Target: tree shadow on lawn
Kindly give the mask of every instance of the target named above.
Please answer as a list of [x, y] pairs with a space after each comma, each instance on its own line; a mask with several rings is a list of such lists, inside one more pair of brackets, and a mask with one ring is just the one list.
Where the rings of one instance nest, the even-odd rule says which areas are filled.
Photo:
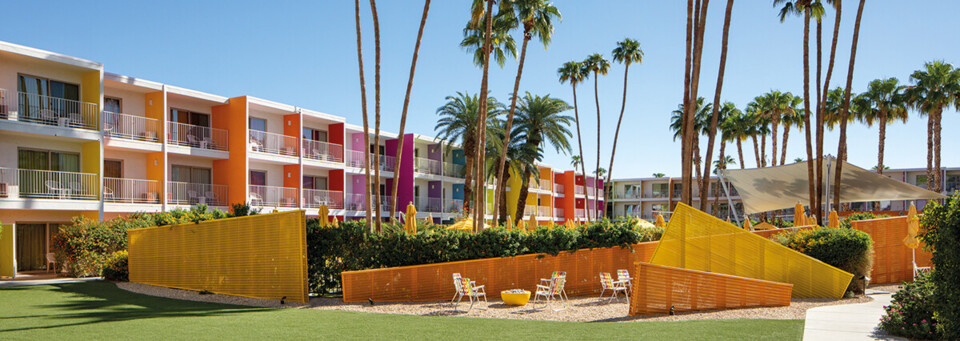
[[158, 318], [203, 317], [267, 311], [275, 309], [179, 300], [150, 296], [123, 291], [110, 282], [97, 281], [92, 282], [61, 284], [32, 288], [36, 290], [45, 290], [65, 295], [60, 303], [33, 306], [33, 308], [51, 312], [49, 314], [3, 317], [0, 320], [31, 318], [60, 322], [74, 320], [70, 323], [56, 323], [20, 328], [0, 328], [0, 333], [64, 327], [111, 322]]

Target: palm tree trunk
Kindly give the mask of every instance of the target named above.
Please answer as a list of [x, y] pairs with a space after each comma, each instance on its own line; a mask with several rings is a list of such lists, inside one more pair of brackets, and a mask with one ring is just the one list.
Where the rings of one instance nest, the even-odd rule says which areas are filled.
[[617, 123], [614, 136], [612, 149], [610, 161], [606, 177], [605, 184], [609, 184], [612, 177], [612, 173], [617, 146], [620, 127], [621, 127], [622, 120], [625, 110], [625, 104], [627, 96], [627, 86], [628, 72], [630, 64], [629, 62], [625, 62], [624, 80], [622, 102], [620, 114]]
[[784, 165], [786, 160], [787, 148], [788, 139], [790, 130], [790, 126], [788, 125], [784, 125], [784, 129], [782, 137], [780, 165]]
[[[830, 86], [835, 59], [838, 40], [838, 35], [842, 11], [842, 0], [835, 0], [834, 4], [836, 9], [835, 19], [830, 54], [828, 61], [828, 66], [823, 88], [821, 99], [817, 106], [817, 122], [818, 150], [818, 161], [822, 156], [822, 138], [823, 132], [825, 103]], [[817, 213], [818, 221], [822, 220], [821, 210], [822, 190], [822, 164], [818, 162], [818, 172], [816, 176], [817, 183], [816, 194], [816, 209], [811, 205], [811, 210]]]
[[758, 168], [762, 168], [761, 158], [759, 148], [758, 140], [756, 135], [752, 135], [751, 137], [753, 142], [756, 160], [756, 167]]
[[426, 20], [428, 15], [429, 8], [431, 0], [425, 0], [425, 3], [419, 29], [411, 64], [409, 76], [403, 105], [400, 125], [399, 130], [399, 138], [395, 162], [393, 184], [391, 193], [394, 193], [391, 200], [390, 213], [390, 217], [391, 221], [395, 220], [395, 216], [397, 207], [397, 198], [396, 194], [398, 190], [402, 152], [404, 144], [404, 132], [411, 92], [415, 73], [419, 50]]
[[[504, 172], [506, 160], [506, 154], [511, 138], [511, 133], [514, 118], [521, 77], [525, 60], [526, 50], [529, 42], [532, 36], [529, 32], [525, 32], [524, 35], [518, 67], [513, 90], [513, 94], [509, 110], [503, 142], [503, 146], [497, 168], [497, 175], [496, 179], [500, 179], [504, 178]], [[497, 194], [494, 199], [494, 207], [499, 208], [501, 196]], [[499, 221], [503, 220], [498, 217], [499, 209], [493, 215], [493, 221]], [[500, 187], [506, 181], [500, 180]], [[500, 191], [499, 187], [495, 190]]]
[[[595, 178], [593, 181], [594, 195], [594, 199], [597, 203], [595, 206], [595, 212], [594, 216], [598, 222], [600, 220], [599, 213], [599, 187], [597, 183], [599, 176], [600, 153], [601, 149], [600, 140], [601, 119], [599, 102], [598, 83], [599, 74], [594, 71], [594, 79], [595, 101], [597, 112], [597, 156], [595, 168]], [[588, 203], [590, 198], [588, 193], [586, 196]], [[584, 179], [587, 179], [586, 173]], [[587, 209], [589, 209], [588, 205]]]
[[[575, 122], [577, 134], [577, 140], [580, 159], [580, 162], [579, 162], [584, 179], [586, 179], [585, 164], [583, 157], [582, 142], [579, 120], [577, 99], [576, 92], [576, 86], [574, 83], [572, 86], [573, 90], [573, 94], [575, 117]], [[591, 216], [589, 209], [584, 208], [587, 215], [587, 220], [589, 221]], [[586, 196], [586, 190], [585, 193]]]
[[938, 109], [935, 116], [934, 127], [934, 138], [933, 145], [935, 149], [934, 156], [934, 192], [940, 193], [943, 192], [943, 182], [942, 178], [943, 172], [941, 166], [941, 129], [942, 109]]
[[474, 231], [478, 232], [483, 226], [485, 203], [484, 198], [486, 183], [483, 173], [485, 166], [486, 138], [486, 132], [489, 62], [491, 50], [491, 37], [493, 18], [494, 16], [492, 12], [494, 0], [487, 0], [486, 17], [486, 24], [483, 51], [484, 56], [481, 86], [479, 98], [478, 113], [479, 120], [477, 125], [478, 131], [476, 138], [479, 141], [476, 152], [476, 168], [477, 176], [476, 181], [475, 206]]
[[[845, 160], [847, 151], [846, 138], [846, 127], [848, 118], [852, 84], [858, 41], [861, 19], [865, 0], [860, 0], [854, 28], [851, 49], [844, 99], [841, 111], [840, 136], [841, 145], [838, 154], [841, 160]], [[837, 163], [835, 180], [834, 185], [834, 205], [839, 208], [840, 204], [842, 172], [843, 161]]]
[[[704, 181], [704, 187], [709, 187], [712, 162], [712, 154], [716, 136], [722, 87], [725, 67], [728, 43], [728, 37], [732, 8], [734, 0], [728, 0], [726, 7], [722, 35], [720, 61], [714, 98], [710, 126], [708, 135], [708, 143], [703, 173], [707, 176]], [[700, 196], [701, 206], [701, 211], [705, 211], [707, 198], [707, 193], [701, 192]], [[721, 150], [723, 150], [724, 141], [721, 141]]]
[[[709, 3], [709, 0], [696, 0], [701, 5], [697, 7], [696, 24], [694, 31], [694, 38], [693, 59], [691, 67], [690, 94], [688, 101], [689, 105], [684, 108], [689, 111], [690, 115], [686, 119], [686, 125], [690, 127], [689, 131], [685, 131], [684, 135], [689, 134], [689, 137], [685, 136], [691, 143], [696, 144], [696, 136], [701, 133], [694, 128], [696, 107], [696, 103], [698, 99], [698, 91], [703, 45], [703, 39]], [[682, 201], [688, 205], [693, 206], [693, 189], [692, 176], [684, 173], [682, 193]], [[699, 156], [698, 152], [692, 156], [695, 160]], [[695, 171], [700, 172], [699, 164]], [[696, 145], [692, 146], [697, 150], [700, 150]], [[685, 166], [688, 168], [695, 165]]]
[[499, 225], [503, 227], [509, 217], [508, 215], [506, 201], [506, 192], [505, 185], [510, 176], [510, 172], [505, 172], [501, 178], [498, 178], [498, 182], [497, 187], [495, 190], [496, 194], [495, 203], [497, 203], [495, 209], [497, 212], [498, 218], [493, 220]]
[[[719, 160], [722, 160], [718, 166], [718, 170], [725, 170], [727, 167], [726, 163], [725, 148], [726, 143], [721, 137], [721, 141], [719, 155]], [[718, 205], [719, 201], [718, 200], [720, 192], [719, 190], [714, 193], [713, 198], [714, 196], [713, 205], [713, 212], [712, 210], [713, 215], [716, 215], [718, 211]], [[709, 179], [706, 183], [709, 188], [710, 183]], [[711, 178], [710, 177], [708, 172], [708, 174], [707, 179]], [[702, 195], [702, 198], [706, 197]]]
[[[804, 12], [803, 47], [803, 70], [804, 104], [807, 116], [806, 120], [809, 121], [810, 88], [809, 65], [809, 36], [811, 13], [808, 5]], [[819, 218], [819, 211], [820, 193], [822, 189], [820, 184], [822, 172], [822, 138], [822, 128], [819, 111], [817, 117], [818, 126], [817, 129], [817, 141], [816, 176], [813, 182], [816, 197], [811, 200], [812, 206], [817, 207], [814, 211]], [[808, 151], [808, 160], [813, 160], [813, 155]], [[809, 131], [808, 133], [808, 144], [809, 142]]]
[[741, 169], [745, 168], [744, 160], [742, 148], [742, 143], [741, 139], [737, 138], [736, 142], [738, 151], [739, 161]]
[[887, 119], [886, 114], [882, 109], [879, 115], [880, 115], [879, 122], [878, 154], [877, 173], [882, 175], [884, 170], [883, 159], [884, 159], [885, 139], [885, 130], [887, 123]]
[[376, 149], [374, 186], [376, 215], [376, 230], [381, 232], [382, 224], [382, 218], [380, 184], [380, 163], [379, 150], [381, 113], [380, 88], [380, 64], [381, 57], [380, 46], [379, 23], [375, 0], [370, 0], [375, 36], [375, 129], [374, 144]]
[[357, 50], [362, 109], [362, 116], [364, 139], [364, 150], [365, 194], [365, 214], [367, 227], [373, 232], [371, 208], [369, 204], [372, 192], [371, 187], [369, 141], [369, 128], [364, 73], [362, 51], [362, 45], [360, 17], [360, 7], [359, 0], [355, 0], [355, 15], [357, 43]]
[[934, 189], [933, 184], [933, 155], [935, 150], [933, 142], [934, 140], [934, 113], [928, 113], [928, 124], [927, 122], [928, 129], [927, 144], [928, 148], [927, 155], [927, 172], [926, 187], [929, 191]]
[[[525, 207], [528, 195], [529, 179], [531, 175], [529, 169], [524, 171], [517, 203], [517, 207], [515, 208], [515, 212], [516, 218], [515, 222], [518, 222], [526, 216]], [[536, 229], [536, 226], [531, 226], [530, 228]]]
[[760, 155], [761, 166], [765, 168], [767, 164], [766, 161], [766, 141], [767, 135], [765, 134], [761, 134]]
[[[681, 116], [681, 161], [682, 165], [681, 178], [681, 186], [690, 186], [692, 174], [692, 132], [694, 124], [691, 107], [691, 77], [693, 36], [694, 4], [694, 0], [687, 0], [687, 9], [685, 57], [684, 83], [683, 104], [684, 107]], [[681, 189], [681, 202], [686, 200], [683, 196], [685, 192]], [[696, 6], [699, 11], [699, 2], [698, 0]]]
[[777, 166], [777, 156], [778, 152], [777, 147], [777, 140], [779, 124], [779, 119], [780, 113], [777, 111], [773, 120], [772, 119], [771, 140], [771, 166]]
[[[472, 206], [475, 210], [475, 205], [471, 205], [473, 198], [473, 186], [475, 167], [474, 168], [475, 146], [476, 144], [474, 140], [475, 138], [468, 135], [464, 137], [464, 143], [463, 147], [465, 156], [464, 198], [464, 211], [468, 218], [473, 212], [471, 208]], [[475, 132], [469, 132], [466, 134], [475, 134]]]

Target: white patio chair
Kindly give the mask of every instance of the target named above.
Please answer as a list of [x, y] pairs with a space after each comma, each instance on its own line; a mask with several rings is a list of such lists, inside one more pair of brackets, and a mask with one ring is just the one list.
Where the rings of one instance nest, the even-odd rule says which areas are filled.
[[257, 205], [261, 206], [263, 205], [263, 201], [261, 197], [258, 193], [253, 192], [251, 193], [250, 194], [249, 199], [248, 199], [251, 205]]
[[61, 187], [61, 185], [58, 181], [54, 180], [45, 180], [44, 183], [45, 187], [50, 191], [56, 194], [59, 199], [65, 199], [70, 193], [70, 189], [68, 188]]
[[[565, 276], [558, 276], [551, 279], [549, 286], [537, 285], [537, 286], [534, 298], [534, 308], [538, 304], [544, 304], [540, 309], [545, 308], [550, 305], [555, 298], [559, 298], [562, 306], [565, 302], [564, 296], [563, 294], [565, 282]], [[556, 311], [564, 310], [566, 308], [561, 308], [552, 310]]]
[[219, 205], [219, 199], [215, 192], [211, 191], [206, 191], [204, 196], [206, 197], [211, 205]]
[[[50, 272], [51, 268], [54, 272], [56, 272], [56, 265], [57, 263], [55, 258], [55, 254], [51, 252], [52, 253], [46, 253], [46, 265], [47, 267], [46, 272]], [[50, 264], [53, 264], [52, 268]]]
[[[460, 283], [457, 285], [458, 295], [454, 297], [456, 298], [456, 302], [454, 306], [454, 310], [457, 311], [458, 306], [463, 297], [469, 297], [471, 304], [467, 311], [471, 310], [475, 303], [479, 302], [481, 296], [486, 304], [488, 303], [483, 285], [476, 286], [475, 282], [469, 280], [469, 278], [459, 278], [459, 281], [456, 280], [457, 274], [453, 277], [455, 278], [455, 283]], [[483, 310], [487, 309], [485, 306]]]
[[610, 273], [604, 272], [600, 272], [600, 278], [602, 289], [601, 294], [599, 298], [602, 299], [605, 292], [609, 290], [612, 291], [611, 299], [615, 298], [619, 299], [618, 293], [622, 291], [626, 297], [629, 302], [629, 295], [626, 286], [621, 283], [614, 281]]
[[629, 271], [625, 269], [618, 269], [617, 272], [617, 283], [621, 283], [623, 285], [627, 287], [627, 293], [632, 292], [632, 277], [630, 277]]

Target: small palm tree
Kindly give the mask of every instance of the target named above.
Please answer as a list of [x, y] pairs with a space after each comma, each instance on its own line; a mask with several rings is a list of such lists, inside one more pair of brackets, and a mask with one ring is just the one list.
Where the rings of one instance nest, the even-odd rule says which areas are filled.
[[[528, 160], [530, 164], [542, 160], [544, 147], [550, 145], [558, 153], [567, 154], [571, 148], [569, 140], [572, 135], [569, 129], [570, 122], [573, 118], [562, 113], [571, 109], [566, 102], [557, 98], [552, 98], [548, 95], [538, 96], [526, 93], [518, 109], [517, 122], [515, 130], [518, 143], [522, 142], [523, 147], [526, 152], [526, 156], [536, 158]], [[523, 174], [519, 200], [514, 217], [520, 218], [524, 217], [524, 208], [528, 191], [529, 180], [533, 175], [540, 176], [537, 167], [526, 167]]]
[[802, 158], [795, 158], [794, 161], [794, 163], [799, 163], [804, 161], [804, 159]]
[[927, 187], [936, 192], [942, 192], [942, 185], [940, 161], [940, 134], [941, 128], [940, 123], [943, 109], [949, 106], [960, 107], [960, 69], [956, 69], [950, 64], [940, 61], [926, 62], [923, 70], [914, 71], [910, 77], [914, 84], [906, 89], [907, 102], [921, 114], [928, 117], [928, 134]]
[[[608, 72], [611, 64], [601, 54], [597, 53], [589, 56], [583, 61], [584, 68], [593, 73], [594, 78], [595, 101], [597, 112], [597, 155], [595, 171], [599, 169], [600, 161], [600, 153], [601, 147], [600, 143], [601, 129], [601, 116], [599, 103], [598, 82], [598, 78], [603, 75], [604, 77]], [[594, 184], [594, 196], [595, 200], [598, 199], [599, 187]], [[595, 210], [598, 220], [599, 208]], [[589, 201], [589, 193], [585, 196]]]
[[899, 84], [897, 79], [892, 77], [884, 80], [877, 79], [870, 82], [866, 91], [858, 96], [854, 102], [860, 105], [855, 105], [860, 113], [859, 118], [871, 127], [876, 121], [879, 129], [878, 152], [878, 173], [882, 174], [885, 168], [883, 163], [886, 131], [886, 126], [898, 120], [905, 122], [909, 119], [903, 91], [906, 87]]
[[[477, 135], [477, 123], [480, 118], [478, 111], [480, 106], [478, 96], [465, 93], [457, 92], [457, 96], [447, 96], [445, 104], [436, 110], [440, 117], [436, 126], [437, 138], [444, 141], [453, 140], [459, 138], [460, 144], [464, 150], [466, 163], [465, 168], [464, 204], [465, 210], [469, 208], [471, 199], [473, 175], [471, 171], [477, 161], [475, 157], [480, 140]], [[497, 116], [502, 113], [503, 107], [494, 97], [487, 97], [487, 124], [491, 127], [496, 127]], [[494, 134], [496, 130], [490, 130], [487, 134]]]
[[[572, 61], [564, 64], [557, 70], [560, 83], [570, 82], [573, 92], [573, 94], [576, 131], [578, 144], [579, 155], [576, 160], [581, 168], [581, 174], [586, 174], [585, 167], [583, 160], [582, 140], [579, 121], [578, 108], [576, 92], [576, 85], [587, 79], [589, 75], [589, 71], [585, 68], [581, 62]], [[587, 219], [590, 220], [590, 213], [587, 209]]]
[[653, 173], [652, 176], [656, 178], [661, 178], [665, 177], [665, 174], [663, 173]]
[[571, 163], [572, 167], [576, 168], [580, 166], [582, 163], [581, 159], [582, 160], [579, 156], [575, 155], [571, 156]]
[[620, 114], [618, 119], [614, 137], [609, 168], [609, 172], [607, 174], [606, 183], [610, 183], [616, 151], [619, 133], [624, 113], [627, 96], [627, 84], [629, 67], [633, 62], [642, 63], [643, 52], [638, 41], [627, 38], [622, 41], [617, 43], [617, 47], [612, 52], [614, 61], [624, 64], [625, 68], [624, 75], [623, 94]]

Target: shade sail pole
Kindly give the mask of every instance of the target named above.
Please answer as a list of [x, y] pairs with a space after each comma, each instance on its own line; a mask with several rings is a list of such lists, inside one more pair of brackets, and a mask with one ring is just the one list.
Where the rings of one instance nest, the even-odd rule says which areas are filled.
[[[826, 160], [826, 164], [827, 168], [826, 173], [827, 175], [825, 180], [826, 182], [826, 187], [825, 196], [826, 196], [823, 200], [827, 202], [827, 207], [828, 209], [826, 213], [827, 215], [832, 209], [832, 200], [830, 200], [831, 196], [830, 176], [831, 172], [831, 164], [832, 158], [829, 154]], [[822, 217], [818, 217], [818, 222], [824, 221]], [[820, 213], [823, 214], [823, 212]]]
[[723, 170], [718, 171], [718, 177], [721, 183], [721, 187], [723, 188], [726, 198], [728, 202], [728, 211], [732, 212], [734, 219], [738, 224], [742, 223], [737, 215], [736, 210], [731, 198], [728, 187], [728, 183], [725, 179]]

